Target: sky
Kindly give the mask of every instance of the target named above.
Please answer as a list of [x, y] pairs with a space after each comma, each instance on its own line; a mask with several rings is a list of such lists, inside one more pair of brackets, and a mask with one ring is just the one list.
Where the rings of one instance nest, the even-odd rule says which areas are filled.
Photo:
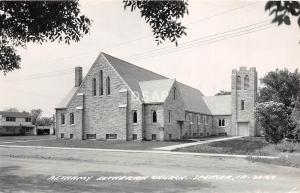
[[28, 44], [26, 49], [18, 48], [18, 52], [22, 58], [21, 69], [9, 73], [5, 76], [0, 73], [0, 110], [14, 107], [23, 110], [29, 111], [35, 108], [41, 108], [44, 116], [50, 116], [55, 113], [55, 107], [74, 85], [74, 66], [83, 66], [84, 76], [100, 52], [104, 52], [170, 78], [175, 78], [176, 80], [200, 90], [207, 96], [214, 95], [220, 90], [230, 90], [231, 84], [231, 71], [242, 66], [251, 67], [256, 67], [259, 79], [269, 71], [286, 68], [291, 71], [300, 67], [300, 29], [295, 19], [291, 26], [270, 24], [272, 19], [264, 9], [265, 1], [207, 1], [189, 0], [188, 13], [181, 21], [183, 25], [187, 27], [187, 36], [180, 38], [178, 47], [171, 43], [166, 42], [162, 45], [157, 46], [152, 35], [150, 26], [141, 17], [139, 11], [124, 10], [122, 1], [104, 0], [81, 0], [80, 4], [81, 12], [93, 20], [90, 33], [79, 42], [68, 45], [62, 43]]

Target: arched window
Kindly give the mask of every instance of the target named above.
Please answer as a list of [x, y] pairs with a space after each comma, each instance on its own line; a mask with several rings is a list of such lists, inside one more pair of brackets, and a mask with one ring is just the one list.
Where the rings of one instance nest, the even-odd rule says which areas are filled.
[[96, 79], [94, 78], [92, 82], [92, 92], [93, 96], [96, 96]]
[[173, 99], [176, 100], [176, 88], [174, 86], [173, 93]]
[[74, 113], [70, 113], [70, 123], [71, 125], [74, 124]]
[[110, 90], [110, 79], [108, 76], [106, 79], [106, 94], [109, 95], [110, 95], [111, 91]]
[[244, 78], [244, 88], [246, 91], [249, 87], [249, 77], [247, 74]]
[[219, 126], [222, 126], [222, 121], [223, 120], [219, 119]]
[[222, 126], [225, 126], [225, 119], [223, 119], [222, 122]]
[[103, 95], [103, 72], [102, 69], [99, 73], [99, 95]]
[[133, 111], [133, 123], [137, 123], [137, 111]]
[[152, 111], [152, 121], [153, 123], [157, 123], [157, 115], [156, 111]]
[[239, 76], [237, 76], [237, 80], [236, 85], [237, 90], [241, 90], [241, 77]]
[[171, 110], [169, 110], [168, 115], [168, 123], [171, 123]]
[[241, 110], [244, 110], [245, 108], [245, 101], [243, 100], [241, 100]]

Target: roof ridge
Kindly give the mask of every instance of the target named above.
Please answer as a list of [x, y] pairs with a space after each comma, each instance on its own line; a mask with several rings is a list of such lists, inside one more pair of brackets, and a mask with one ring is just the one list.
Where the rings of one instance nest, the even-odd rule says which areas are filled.
[[123, 62], [126, 62], [128, 64], [138, 68], [142, 70], [144, 70], [155, 74], [163, 77], [167, 79], [170, 79], [167, 77], [162, 75], [147, 69], [141, 67], [137, 65], [136, 65], [124, 60], [111, 55], [103, 52], [100, 52], [105, 55], [106, 55], [115, 59], [117, 59]]

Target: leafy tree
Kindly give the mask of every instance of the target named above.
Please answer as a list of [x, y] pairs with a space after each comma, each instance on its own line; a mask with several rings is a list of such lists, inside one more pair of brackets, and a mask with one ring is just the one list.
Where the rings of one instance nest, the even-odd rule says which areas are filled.
[[227, 95], [231, 95], [231, 92], [229, 91], [225, 91], [221, 90], [216, 94], [214, 95], [216, 96]]
[[294, 127], [291, 123], [290, 117], [286, 111], [286, 107], [283, 103], [273, 102], [275, 101], [271, 101], [267, 102], [257, 103], [255, 109], [255, 116], [257, 120], [259, 125], [264, 131], [265, 137], [268, 142], [277, 143], [281, 141], [282, 139], [293, 131]]
[[31, 112], [32, 120], [32, 124], [36, 126], [37, 125], [37, 121], [41, 115], [42, 114], [42, 110], [40, 109], [32, 109]]
[[182, 26], [181, 22], [179, 22], [179, 19], [183, 18], [185, 14], [188, 14], [188, 8], [187, 10], [188, 3], [184, 0], [163, 1], [143, 0], [145, 1], [133, 0], [123, 0], [124, 9], [129, 8], [132, 12], [138, 9], [141, 13], [141, 17], [145, 19], [146, 23], [148, 23], [152, 29], [153, 34], [157, 43], [157, 44], [161, 44], [165, 39], [169, 39], [171, 42], [175, 42], [177, 47], [177, 39], [181, 37], [182, 35], [186, 35], [186, 27]]
[[[262, 102], [273, 101], [277, 102], [282, 103], [287, 107], [294, 107], [294, 103], [292, 103], [296, 100], [297, 96], [300, 96], [300, 74], [297, 68], [294, 72], [290, 72], [286, 69], [280, 70], [276, 69], [275, 71], [272, 71], [268, 73], [260, 80], [263, 86], [260, 90], [259, 101]], [[292, 111], [288, 111], [289, 115]]]
[[54, 122], [52, 117], [41, 117], [37, 119], [36, 125], [41, 126], [49, 126], [53, 125]]
[[273, 23], [277, 23], [279, 25], [284, 24], [289, 25], [291, 24], [291, 20], [290, 18], [291, 16], [299, 18], [298, 19], [298, 24], [300, 28], [300, 2], [298, 1], [268, 1], [265, 6], [265, 10], [270, 12], [270, 15], [274, 15], [274, 19], [272, 21]]
[[64, 42], [68, 44], [72, 41], [78, 42], [83, 36], [89, 32], [91, 23], [91, 20], [84, 15], [81, 15], [80, 12], [78, 0], [74, 1], [0, 1], [0, 41], [1, 45], [0, 58], [0, 69], [5, 74], [10, 71], [20, 68], [20, 56], [17, 55], [14, 47], [20, 46], [25, 48], [27, 43], [31, 42], [42, 43], [49, 41], [54, 42], [52, 41]]

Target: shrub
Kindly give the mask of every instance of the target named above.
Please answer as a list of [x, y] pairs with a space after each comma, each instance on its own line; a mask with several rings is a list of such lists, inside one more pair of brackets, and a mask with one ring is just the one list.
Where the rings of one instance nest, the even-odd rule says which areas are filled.
[[299, 151], [300, 149], [300, 144], [298, 143], [291, 142], [283, 140], [281, 143], [276, 144], [275, 149], [276, 150], [280, 152], [292, 152]]
[[275, 102], [273, 101], [268, 101], [270, 102], [257, 103], [255, 109], [255, 116], [258, 122], [259, 126], [263, 128], [266, 140], [269, 142], [273, 143], [277, 143], [281, 141], [293, 128], [291, 128], [290, 119], [290, 117], [288, 113], [287, 114], [288, 109], [287, 108], [284, 104]]

